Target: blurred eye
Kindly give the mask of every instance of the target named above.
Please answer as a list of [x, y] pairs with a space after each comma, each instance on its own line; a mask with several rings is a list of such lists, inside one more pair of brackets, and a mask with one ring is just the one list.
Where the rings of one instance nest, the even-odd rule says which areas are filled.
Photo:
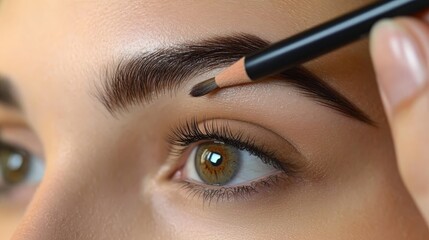
[[264, 162], [261, 158], [251, 154], [249, 151], [237, 149], [236, 147], [217, 141], [212, 141], [199, 144], [192, 149], [191, 153], [186, 161], [183, 171], [183, 177], [194, 182], [217, 186], [230, 186], [248, 184], [253, 181], [278, 173], [283, 171], [275, 167], [271, 164]]
[[6, 204], [14, 204], [25, 205], [30, 202], [35, 191], [44, 174], [45, 168], [45, 163], [41, 156], [43, 156], [43, 150], [41, 143], [35, 134], [30, 129], [23, 127], [17, 127], [9, 126], [1, 128], [0, 137], [0, 205]]
[[0, 143], [0, 189], [9, 189], [16, 186], [16, 185], [30, 183], [32, 184], [37, 183], [42, 179], [44, 171], [43, 163], [40, 159], [23, 149], [10, 145], [4, 143]]

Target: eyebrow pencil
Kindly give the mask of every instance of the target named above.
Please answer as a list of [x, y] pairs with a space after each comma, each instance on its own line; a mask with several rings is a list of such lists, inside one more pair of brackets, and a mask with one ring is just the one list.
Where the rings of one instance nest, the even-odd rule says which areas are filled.
[[359, 39], [367, 35], [375, 23], [384, 18], [388, 18], [396, 16], [414, 14], [429, 7], [429, 0], [388, 0], [386, 1], [380, 1], [334, 19], [276, 43], [252, 55], [248, 56], [242, 58], [213, 78], [209, 79], [198, 84], [193, 87], [190, 93], [191, 96], [197, 97], [205, 95], [216, 89], [235, 85], [257, 81], [284, 71], [339, 48]]

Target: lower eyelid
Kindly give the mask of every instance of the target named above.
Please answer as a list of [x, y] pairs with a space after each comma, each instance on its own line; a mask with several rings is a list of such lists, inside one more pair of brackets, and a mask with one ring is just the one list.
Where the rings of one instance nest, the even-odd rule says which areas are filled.
[[30, 202], [33, 195], [37, 188], [37, 185], [20, 185], [22, 186], [17, 186], [17, 188], [10, 187], [3, 190], [0, 190], [0, 199], [3, 198], [3, 201], [7, 203], [15, 204], [24, 206], [28, 204]]
[[196, 198], [202, 199], [204, 202], [208, 202], [210, 203], [214, 201], [216, 202], [247, 199], [248, 200], [257, 195], [264, 196], [264, 192], [268, 194], [277, 188], [285, 187], [293, 181], [283, 172], [280, 172], [277, 174], [273, 175], [253, 181], [249, 183], [244, 185], [234, 186], [214, 186], [204, 185], [191, 181], [182, 181], [178, 183], [182, 185], [180, 188], [186, 192], [186, 197], [191, 199]]

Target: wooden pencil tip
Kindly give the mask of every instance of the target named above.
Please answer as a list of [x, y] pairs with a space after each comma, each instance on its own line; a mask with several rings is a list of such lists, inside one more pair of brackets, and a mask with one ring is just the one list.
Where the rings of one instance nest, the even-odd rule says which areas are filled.
[[205, 81], [201, 82], [197, 84], [191, 89], [190, 94], [190, 95], [194, 97], [198, 97], [203, 96], [211, 92], [219, 87], [215, 81], [215, 78], [212, 78]]

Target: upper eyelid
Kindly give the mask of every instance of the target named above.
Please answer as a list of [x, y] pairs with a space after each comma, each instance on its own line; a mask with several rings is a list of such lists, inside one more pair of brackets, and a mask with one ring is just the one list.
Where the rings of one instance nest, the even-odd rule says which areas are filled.
[[[187, 119], [184, 123], [180, 123], [178, 128], [183, 127], [184, 124], [189, 124], [192, 126], [187, 126], [193, 129], [187, 129], [183, 132], [178, 134], [194, 134], [188, 132], [195, 129], [201, 132], [200, 134], [206, 136], [205, 131], [213, 132], [218, 130], [216, 124], [220, 125], [227, 128], [227, 131], [234, 131], [228, 124], [234, 122], [244, 124], [248, 124], [251, 126], [259, 128], [264, 131], [271, 134], [274, 137], [287, 143], [288, 149], [284, 149], [278, 150], [271, 147], [265, 145], [258, 141], [253, 141], [255, 142], [250, 145], [255, 146], [259, 145], [258, 151], [263, 151], [266, 156], [283, 164], [287, 166], [290, 171], [289, 173], [295, 172], [297, 173], [307, 168], [308, 163], [302, 159], [304, 155], [300, 152], [296, 146], [289, 140], [281, 136], [273, 131], [262, 126], [258, 124], [253, 123], [240, 120], [227, 119], [209, 118], [198, 119], [196, 118]], [[172, 129], [173, 134], [170, 134], [167, 140], [168, 140], [169, 144], [178, 144], [185, 145], [188, 143], [180, 142], [175, 142], [179, 136]], [[280, 155], [285, 156], [279, 152], [282, 151], [286, 151], [287, 150], [288, 154], [288, 158], [286, 162], [279, 159]], [[255, 140], [250, 134], [244, 134], [244, 138]], [[199, 140], [211, 140], [214, 138], [205, 138]], [[206, 125], [209, 121], [213, 125]], [[201, 124], [203, 124], [203, 128], [201, 131]], [[224, 136], [228, 138], [232, 136]], [[204, 125], [206, 128], [204, 131]], [[232, 132], [231, 134], [237, 134]], [[223, 134], [228, 135], [229, 133]], [[186, 149], [185, 147], [182, 149]]]
[[[198, 125], [205, 122], [214, 121], [212, 122], [221, 121], [233, 122], [235, 121], [243, 123], [248, 124], [254, 125], [268, 132], [269, 132], [277, 137], [282, 139], [287, 142], [292, 146], [294, 150], [301, 154], [302, 154], [299, 149], [295, 144], [294, 142], [284, 136], [279, 135], [279, 134], [272, 130], [267, 128], [262, 125], [247, 121], [242, 119], [228, 118], [212, 118], [204, 117], [200, 118], [196, 117], [191, 117], [193, 118], [190, 118], [179, 121], [179, 126], [181, 125], [182, 126], [190, 123], [195, 126], [200, 126]], [[177, 126], [174, 126], [170, 128], [170, 132], [174, 133], [175, 129], [177, 129]], [[170, 144], [171, 144], [171, 137], [175, 137], [171, 134], [167, 137]]]
[[26, 126], [27, 124], [24, 118], [20, 112], [15, 110], [14, 108], [11, 108], [5, 105], [0, 103], [0, 127], [3, 126], [7, 125], [22, 126]]
[[35, 132], [25, 126], [0, 126], [0, 141], [7, 145], [20, 149], [24, 150], [30, 154], [44, 159], [44, 152], [43, 145], [38, 137], [37, 137]]

